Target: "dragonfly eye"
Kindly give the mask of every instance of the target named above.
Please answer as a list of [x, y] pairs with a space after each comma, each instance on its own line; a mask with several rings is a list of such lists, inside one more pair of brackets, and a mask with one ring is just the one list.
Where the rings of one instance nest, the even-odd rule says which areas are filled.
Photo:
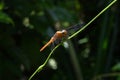
[[65, 34], [66, 36], [67, 32], [66, 30], [62, 30], [62, 34]]

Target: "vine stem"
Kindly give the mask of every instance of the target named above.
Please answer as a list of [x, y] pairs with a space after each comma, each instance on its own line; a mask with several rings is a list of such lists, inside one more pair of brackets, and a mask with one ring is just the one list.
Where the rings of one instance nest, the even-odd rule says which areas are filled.
[[[67, 38], [70, 39], [72, 38], [82, 31], [88, 26], [96, 19], [104, 12], [118, 0], [114, 0], [106, 7], [97, 15], [89, 22], [79, 30], [69, 37]], [[36, 71], [32, 74], [28, 80], [31, 80], [34, 75], [38, 72], [40, 72], [47, 63], [49, 59], [53, 53], [62, 43], [59, 44], [52, 50], [43, 64], [38, 67]]]
[[88, 26], [96, 19], [104, 12], [118, 0], [115, 0], [113, 1], [106, 7], [100, 12], [98, 13], [100, 14], [98, 14], [89, 22], [79, 30], [69, 37], [67, 38], [70, 39], [72, 38], [82, 31]]
[[43, 64], [38, 67], [36, 71], [32, 74], [28, 80], [31, 80], [34, 75], [38, 72], [40, 72], [47, 63], [49, 59], [53, 53], [62, 43], [59, 44], [52, 50]]

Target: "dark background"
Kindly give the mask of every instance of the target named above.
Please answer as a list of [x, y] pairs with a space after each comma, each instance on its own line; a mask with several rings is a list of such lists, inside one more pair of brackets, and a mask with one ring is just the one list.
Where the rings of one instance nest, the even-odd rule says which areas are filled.
[[[48, 47], [42, 52], [38, 51], [50, 38], [55, 32], [55, 31], [59, 29], [68, 27], [82, 22], [86, 24], [88, 22], [100, 12], [104, 8], [113, 0], [1, 0], [0, 3], [0, 80], [27, 80], [38, 67], [43, 64], [50, 52], [50, 47]], [[83, 31], [73, 38], [68, 41], [70, 47], [65, 49], [64, 45], [60, 46], [54, 53], [50, 59], [56, 62], [55, 65], [48, 63], [42, 71], [34, 76], [31, 80], [120, 80], [120, 51], [120, 13], [120, 2], [119, 0], [97, 19], [91, 24]], [[51, 67], [56, 65], [58, 67]]]

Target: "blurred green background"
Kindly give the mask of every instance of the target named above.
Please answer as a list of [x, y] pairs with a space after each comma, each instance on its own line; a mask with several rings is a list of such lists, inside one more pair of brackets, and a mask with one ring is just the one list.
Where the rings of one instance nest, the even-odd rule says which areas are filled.
[[[38, 67], [43, 64], [45, 60], [50, 52], [50, 47], [47, 47], [43, 52], [39, 52], [39, 50], [50, 38], [58, 29], [66, 28], [72, 25], [82, 22], [86, 24], [88, 22], [95, 16], [105, 7], [113, 0], [55, 0], [1, 0], [0, 3], [0, 80], [27, 80]], [[54, 53], [45, 68], [39, 73], [34, 76], [31, 80], [120, 80], [120, 54], [119, 56], [120, 50], [120, 12], [119, 8], [120, 1], [118, 0], [116, 4], [111, 7], [103, 14], [83, 31], [78, 35], [67, 42], [69, 47], [66, 48], [65, 45], [60, 46]]]

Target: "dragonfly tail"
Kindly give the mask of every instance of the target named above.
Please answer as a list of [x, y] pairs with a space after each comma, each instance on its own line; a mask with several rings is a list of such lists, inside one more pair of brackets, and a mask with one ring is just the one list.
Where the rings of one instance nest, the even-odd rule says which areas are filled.
[[42, 51], [48, 46], [52, 43], [52, 40], [51, 40], [43, 46], [40, 50], [40, 53]]

